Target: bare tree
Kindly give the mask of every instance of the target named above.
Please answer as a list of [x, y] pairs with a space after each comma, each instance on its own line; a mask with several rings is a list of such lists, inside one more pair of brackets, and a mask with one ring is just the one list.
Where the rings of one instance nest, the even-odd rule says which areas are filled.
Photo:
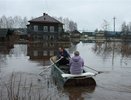
[[[28, 21], [27, 17], [22, 18], [21, 16], [17, 16], [13, 17], [9, 16], [11, 17], [2, 16], [0, 19], [0, 28], [26, 28], [27, 23], [28, 25]], [[77, 30], [77, 23], [71, 20], [68, 19], [70, 18], [66, 18], [58, 17], [60, 18], [54, 17], [65, 25], [64, 26], [65, 31], [72, 31]], [[33, 17], [30, 18], [33, 19]]]
[[127, 22], [123, 22], [121, 28], [122, 33], [124, 34], [128, 34], [129, 30], [129, 26], [125, 23]]
[[130, 21], [128, 25], [129, 29], [129, 32], [131, 32], [131, 23]]
[[105, 31], [109, 30], [109, 22], [107, 20], [103, 20], [102, 29]]
[[8, 17], [7, 20], [7, 28], [13, 28], [14, 21], [12, 17]]
[[11, 17], [2, 16], [0, 19], [0, 28], [26, 28], [27, 23], [28, 25], [28, 21], [27, 17], [22, 18], [19, 16], [12, 17], [10, 16]]
[[7, 28], [7, 18], [3, 15], [1, 18], [1, 28]]
[[24, 17], [21, 22], [21, 26], [22, 28], [26, 28], [26, 26], [28, 23], [27, 17]]
[[71, 20], [68, 19], [70, 18], [66, 18], [58, 17], [60, 18], [54, 17], [65, 25], [64, 26], [65, 31], [72, 31], [77, 30], [77, 23]]
[[77, 24], [75, 22], [71, 21], [69, 23], [69, 30], [72, 31], [77, 30]]

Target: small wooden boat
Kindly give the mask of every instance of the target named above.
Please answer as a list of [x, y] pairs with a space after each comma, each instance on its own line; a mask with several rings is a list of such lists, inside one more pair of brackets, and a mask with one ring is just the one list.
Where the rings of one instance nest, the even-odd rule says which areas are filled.
[[88, 72], [84, 71], [84, 73], [75, 75], [74, 74], [70, 74], [69, 71], [69, 65], [59, 65], [58, 62], [60, 60], [56, 60], [58, 59], [54, 56], [55, 57], [51, 57], [50, 60], [52, 64], [51, 69], [51, 73], [54, 80], [56, 84], [58, 83], [60, 85], [65, 87], [70, 86], [96, 86], [96, 83], [94, 79], [93, 80], [93, 76], [95, 76], [95, 74], [91, 72]]

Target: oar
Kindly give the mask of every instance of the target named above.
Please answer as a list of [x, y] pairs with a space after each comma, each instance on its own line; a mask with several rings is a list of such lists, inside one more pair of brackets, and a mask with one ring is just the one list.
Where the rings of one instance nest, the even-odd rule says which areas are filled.
[[99, 74], [104, 73], [102, 71], [98, 71], [92, 68], [85, 65], [84, 66], [86, 67], [97, 72]]
[[49, 68], [56, 63], [62, 59], [64, 57], [59, 58], [61, 59], [56, 60], [56, 62], [54, 62], [41, 72], [38, 74], [40, 75], [47, 69]]

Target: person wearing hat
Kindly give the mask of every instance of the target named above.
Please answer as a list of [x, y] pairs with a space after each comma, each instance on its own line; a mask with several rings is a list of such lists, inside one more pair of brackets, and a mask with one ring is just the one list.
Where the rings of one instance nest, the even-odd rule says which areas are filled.
[[83, 71], [84, 61], [80, 56], [79, 51], [75, 51], [74, 54], [75, 55], [71, 58], [69, 63], [70, 67], [70, 73], [73, 74], [81, 74]]

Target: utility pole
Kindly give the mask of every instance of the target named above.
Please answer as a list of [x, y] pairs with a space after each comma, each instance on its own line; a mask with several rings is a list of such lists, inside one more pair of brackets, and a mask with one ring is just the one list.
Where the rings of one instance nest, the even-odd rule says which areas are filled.
[[[115, 42], [113, 42], [113, 48], [112, 53], [113, 51], [112, 58], [112, 71], [114, 69], [113, 65], [114, 67], [114, 54]], [[113, 16], [114, 28], [114, 33], [116, 36], [115, 29], [115, 22], [116, 18], [114, 17]], [[115, 41], [115, 38], [114, 39]]]
[[113, 16], [114, 26], [114, 34], [115, 32], [115, 22], [116, 18], [114, 17]]

